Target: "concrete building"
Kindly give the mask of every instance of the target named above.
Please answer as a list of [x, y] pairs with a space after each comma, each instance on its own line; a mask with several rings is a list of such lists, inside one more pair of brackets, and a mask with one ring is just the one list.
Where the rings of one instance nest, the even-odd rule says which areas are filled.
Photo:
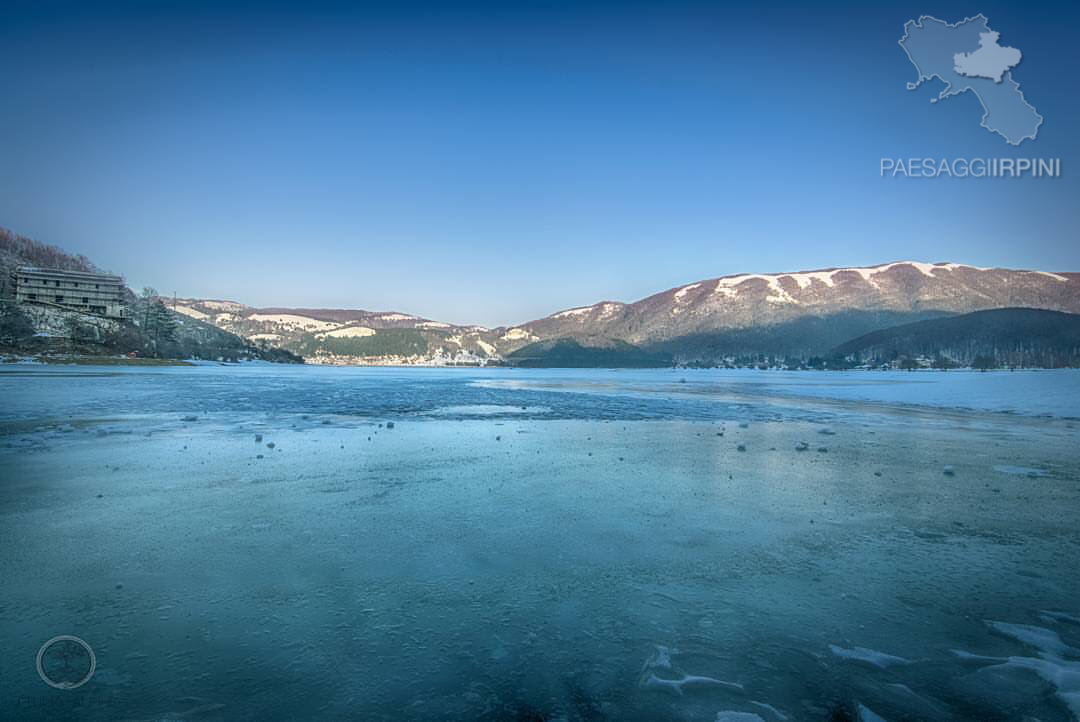
[[117, 276], [51, 269], [19, 267], [14, 274], [16, 301], [20, 303], [38, 303], [118, 319], [125, 318], [123, 279]]

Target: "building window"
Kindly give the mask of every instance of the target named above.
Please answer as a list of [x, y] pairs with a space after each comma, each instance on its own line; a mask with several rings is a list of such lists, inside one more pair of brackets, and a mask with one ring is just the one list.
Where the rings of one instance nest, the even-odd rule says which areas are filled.
[[64, 296], [62, 295], [57, 295], [54, 297], [56, 303], [63, 303], [64, 301]]
[[60, 287], [61, 283], [59, 280], [54, 280], [54, 283], [55, 287]]
[[88, 304], [89, 302], [89, 298], [87, 297], [83, 297], [82, 299], [82, 303], [84, 304]]
[[31, 300], [36, 300], [37, 295], [34, 293], [29, 293], [28, 295], [28, 299]]

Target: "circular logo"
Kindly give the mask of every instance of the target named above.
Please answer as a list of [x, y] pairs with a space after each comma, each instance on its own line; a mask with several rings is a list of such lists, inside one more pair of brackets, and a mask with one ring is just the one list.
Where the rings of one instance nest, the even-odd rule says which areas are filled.
[[93, 677], [96, 667], [96, 657], [90, 645], [80, 638], [72, 635], [58, 635], [43, 644], [37, 653], [36, 664], [38, 674], [45, 683], [57, 689], [72, 690], [82, 686]]

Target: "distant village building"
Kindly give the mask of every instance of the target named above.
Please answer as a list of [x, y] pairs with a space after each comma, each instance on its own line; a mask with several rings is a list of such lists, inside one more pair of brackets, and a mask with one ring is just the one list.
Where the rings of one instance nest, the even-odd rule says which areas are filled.
[[37, 303], [118, 319], [124, 318], [123, 279], [118, 276], [31, 267], [20, 267], [14, 273], [16, 301], [20, 303]]

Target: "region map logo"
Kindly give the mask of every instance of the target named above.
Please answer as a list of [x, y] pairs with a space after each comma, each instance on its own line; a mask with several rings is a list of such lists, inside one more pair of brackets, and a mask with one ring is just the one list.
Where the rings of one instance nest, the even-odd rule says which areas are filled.
[[981, 125], [990, 131], [1001, 135], [1009, 144], [1018, 146], [1024, 139], [1035, 139], [1043, 119], [1032, 105], [1027, 103], [1018, 83], [1012, 78], [1012, 70], [1021, 62], [1022, 54], [1019, 49], [999, 45], [1000, 34], [990, 29], [987, 18], [981, 14], [952, 25], [927, 15], [906, 23], [904, 36], [899, 42], [918, 72], [918, 81], [907, 84], [908, 90], [915, 90], [924, 82], [936, 77], [947, 86], [931, 103], [970, 91], [978, 97], [985, 111]]
[[[909, 91], [917, 90], [924, 82], [939, 79], [946, 87], [930, 101], [935, 103], [970, 91], [978, 99], [984, 111], [980, 125], [1016, 148], [1025, 140], [1035, 141], [1044, 119], [1026, 99], [1013, 75], [1023, 56], [1021, 50], [1000, 43], [1001, 35], [990, 28], [986, 17], [980, 14], [953, 24], [925, 15], [904, 24], [904, 36], [898, 41], [917, 71], [916, 81], [906, 83]], [[1059, 178], [1062, 174], [1060, 158], [1002, 157], [996, 158], [881, 158], [880, 177], [931, 178]]]

